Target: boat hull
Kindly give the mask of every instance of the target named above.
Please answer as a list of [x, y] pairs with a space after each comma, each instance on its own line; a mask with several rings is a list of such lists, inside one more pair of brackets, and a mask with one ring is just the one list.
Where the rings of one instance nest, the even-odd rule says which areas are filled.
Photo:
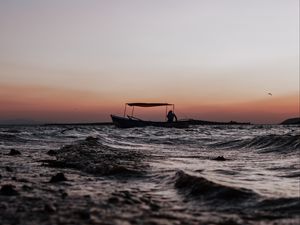
[[189, 121], [185, 121], [169, 122], [165, 122], [147, 121], [141, 120], [123, 117], [112, 115], [111, 116], [112, 120], [115, 126], [121, 128], [143, 127], [150, 126], [160, 127], [177, 128], [185, 128], [189, 127]]

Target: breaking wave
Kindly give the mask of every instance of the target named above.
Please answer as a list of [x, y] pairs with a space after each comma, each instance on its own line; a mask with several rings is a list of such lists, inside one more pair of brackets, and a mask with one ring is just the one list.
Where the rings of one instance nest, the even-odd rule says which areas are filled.
[[76, 142], [73, 144], [64, 146], [57, 152], [56, 156], [56, 160], [48, 160], [47, 162], [50, 166], [57, 167], [72, 168], [97, 175], [116, 175], [129, 176], [133, 175], [135, 176], [142, 175], [146, 166], [142, 161], [145, 155], [138, 151], [115, 148], [103, 145], [104, 144], [100, 143], [98, 138], [88, 137], [85, 140]]
[[17, 136], [17, 135], [9, 133], [3, 133], [1, 134], [0, 132], [0, 143], [1, 141], [4, 142], [25, 142], [26, 140], [22, 138]]
[[219, 211], [234, 211], [237, 209], [252, 218], [271, 218], [298, 217], [299, 213], [300, 205], [299, 197], [281, 198], [268, 198], [257, 193], [249, 189], [226, 186], [209, 180], [203, 177], [190, 175], [182, 171], [178, 171], [174, 178], [175, 183], [174, 185], [176, 189], [190, 200], [196, 200], [198, 204], [204, 205], [207, 207], [211, 207]]
[[210, 181], [203, 177], [190, 175], [182, 171], [178, 171], [175, 176], [175, 188], [179, 190], [187, 196], [195, 198], [199, 198], [202, 200], [213, 200], [217, 202], [222, 203], [228, 204], [228, 201], [233, 202], [231, 201], [238, 202], [256, 199], [260, 196], [251, 190], [243, 188], [239, 188], [227, 186]]
[[253, 148], [257, 149], [266, 150], [263, 152], [268, 152], [281, 150], [281, 151], [285, 152], [288, 150], [299, 150], [300, 148], [300, 135], [279, 135], [271, 134], [269, 135], [259, 136], [252, 138], [241, 140], [234, 140], [218, 143], [216, 143], [212, 145], [213, 147], [228, 148]]

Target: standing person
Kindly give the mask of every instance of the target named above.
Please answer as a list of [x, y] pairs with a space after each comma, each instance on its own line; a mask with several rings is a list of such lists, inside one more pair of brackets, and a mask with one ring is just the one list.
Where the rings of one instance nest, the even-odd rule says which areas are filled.
[[175, 112], [174, 114], [172, 110], [170, 110], [167, 115], [167, 121], [170, 122], [174, 122], [174, 117], [175, 119], [176, 123], [177, 121], [177, 115], [176, 117]]

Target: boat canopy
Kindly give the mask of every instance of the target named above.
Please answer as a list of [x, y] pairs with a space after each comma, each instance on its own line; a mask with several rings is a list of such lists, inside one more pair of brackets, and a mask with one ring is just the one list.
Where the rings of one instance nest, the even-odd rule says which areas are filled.
[[124, 114], [124, 118], [126, 115], [127, 105], [132, 107], [131, 113], [131, 117], [133, 117], [134, 112], [134, 108], [137, 107], [151, 107], [166, 106], [166, 116], [167, 114], [168, 106], [172, 106], [173, 110], [174, 113], [175, 109], [175, 105], [174, 104], [164, 103], [143, 103], [137, 102], [139, 103], [135, 102], [137, 103], [126, 103], [125, 105]]
[[164, 103], [127, 103], [128, 106], [132, 106], [135, 107], [133, 106], [142, 107], [150, 107], [165, 106], [169, 106], [174, 104]]

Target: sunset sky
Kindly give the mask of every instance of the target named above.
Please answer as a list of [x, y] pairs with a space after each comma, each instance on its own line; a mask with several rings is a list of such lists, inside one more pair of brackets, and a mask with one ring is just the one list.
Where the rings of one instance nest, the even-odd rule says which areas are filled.
[[[256, 123], [277, 123], [287, 118], [299, 116], [299, 0], [153, 0], [149, 1], [137, 0], [55, 0], [47, 1], [33, 0], [21, 1], [0, 1], [0, 121], [20, 119], [26, 119], [44, 122], [90, 122], [109, 121], [109, 114], [123, 114], [124, 102], [168, 102], [176, 104], [176, 112], [179, 118], [191, 118], [207, 120], [226, 121], [235, 120]], [[164, 109], [137, 110], [137, 115], [152, 119], [163, 119]]]

